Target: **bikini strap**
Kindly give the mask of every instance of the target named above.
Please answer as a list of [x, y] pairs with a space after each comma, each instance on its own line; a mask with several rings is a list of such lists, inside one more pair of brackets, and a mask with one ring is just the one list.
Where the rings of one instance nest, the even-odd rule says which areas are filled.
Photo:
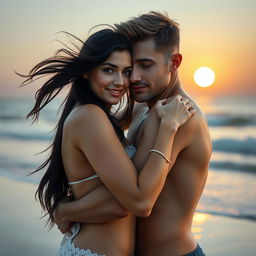
[[69, 185], [72, 185], [82, 183], [82, 182], [91, 180], [96, 178], [99, 176], [96, 174], [94, 175], [93, 175], [84, 179], [72, 182], [68, 182]]

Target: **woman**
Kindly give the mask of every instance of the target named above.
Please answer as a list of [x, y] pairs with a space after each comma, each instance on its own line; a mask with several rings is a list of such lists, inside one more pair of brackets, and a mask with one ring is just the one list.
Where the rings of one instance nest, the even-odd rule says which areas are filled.
[[177, 97], [169, 103], [163, 106], [159, 101], [154, 110], [160, 120], [160, 127], [154, 142], [154, 147], [149, 151], [147, 159], [139, 174], [129, 157], [133, 156], [134, 164], [140, 166], [140, 155], [144, 154], [143, 145], [135, 151], [128, 143], [121, 128], [121, 122], [129, 119], [132, 108], [132, 101], [128, 94], [127, 103], [122, 120], [117, 120], [111, 112], [112, 106], [119, 102], [128, 90], [131, 67], [130, 44], [123, 36], [109, 29], [104, 29], [90, 36], [83, 45], [78, 55], [66, 49], [57, 52], [68, 54], [66, 57], [57, 55], [53, 58], [41, 62], [32, 69], [25, 82], [28, 82], [39, 76], [49, 74], [53, 75], [39, 90], [36, 95], [36, 102], [28, 117], [38, 118], [40, 110], [58, 94], [67, 84], [71, 83], [71, 88], [66, 100], [65, 106], [57, 126], [56, 134], [51, 147], [51, 153], [49, 157], [36, 171], [47, 167], [37, 191], [37, 195], [43, 208], [49, 215], [49, 221], [53, 222], [53, 212], [58, 202], [68, 194], [77, 199], [85, 195], [95, 189], [103, 183], [117, 199], [121, 204], [134, 214], [118, 220], [102, 224], [74, 225], [71, 235], [64, 237], [58, 255], [96, 255], [127, 256], [132, 254], [134, 243], [135, 216], [148, 216], [164, 184], [168, 172], [173, 138], [179, 126], [185, 123], [193, 114], [190, 103]]

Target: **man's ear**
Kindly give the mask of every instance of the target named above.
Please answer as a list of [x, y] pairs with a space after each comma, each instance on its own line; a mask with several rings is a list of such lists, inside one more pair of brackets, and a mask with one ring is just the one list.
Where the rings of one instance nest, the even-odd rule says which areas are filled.
[[178, 69], [178, 68], [180, 65], [182, 61], [182, 55], [180, 53], [176, 53], [172, 55], [171, 56], [171, 68], [170, 66], [171, 70], [169, 71], [174, 72]]

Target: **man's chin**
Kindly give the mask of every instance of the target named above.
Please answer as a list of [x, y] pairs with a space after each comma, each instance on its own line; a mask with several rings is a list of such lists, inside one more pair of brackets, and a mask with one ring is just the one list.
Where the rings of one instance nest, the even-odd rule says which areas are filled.
[[138, 97], [137, 99], [135, 96], [134, 100], [138, 103], [142, 103], [148, 101], [146, 99], [140, 98]]
[[137, 102], [141, 103], [147, 101], [147, 97], [148, 99], [147, 95], [140, 93], [142, 94], [136, 93], [134, 93], [133, 96], [134, 96], [134, 100]]
[[137, 95], [139, 94], [135, 95], [134, 93], [134, 100], [139, 103], [154, 101], [156, 97], [153, 97], [149, 95]]

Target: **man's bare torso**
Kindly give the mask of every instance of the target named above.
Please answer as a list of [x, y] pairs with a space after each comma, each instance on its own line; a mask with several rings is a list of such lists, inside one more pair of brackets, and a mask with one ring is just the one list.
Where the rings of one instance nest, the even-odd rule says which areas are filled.
[[[206, 181], [209, 161], [211, 153], [211, 142], [205, 118], [200, 109], [196, 107], [196, 115], [183, 126], [180, 128], [175, 137], [173, 148], [173, 152], [171, 160], [175, 163], [169, 174], [164, 187], [156, 203], [150, 216], [146, 218], [138, 218], [137, 223], [136, 248], [136, 254], [142, 256], [160, 255], [163, 256], [172, 255], [174, 256], [183, 255], [194, 250], [196, 246], [196, 242], [192, 236], [191, 229], [193, 215]], [[135, 116], [129, 130], [128, 138], [133, 144], [138, 145], [142, 137], [143, 123], [147, 114], [147, 108], [143, 104]], [[156, 131], [157, 127], [152, 127], [152, 137]]]

